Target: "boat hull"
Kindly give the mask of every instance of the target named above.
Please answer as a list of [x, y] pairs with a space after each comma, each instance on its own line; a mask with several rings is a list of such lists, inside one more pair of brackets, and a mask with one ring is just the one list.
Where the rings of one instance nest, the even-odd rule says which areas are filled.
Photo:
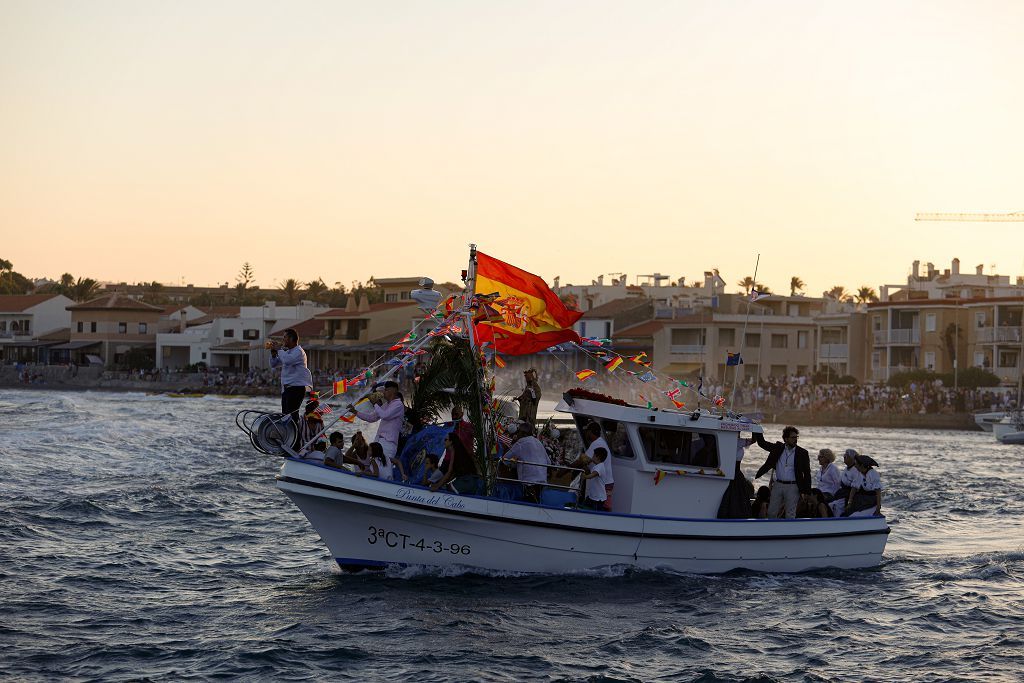
[[883, 517], [782, 520], [691, 520], [579, 511], [442, 493], [366, 478], [312, 464], [287, 461], [277, 484], [304, 513], [341, 566], [430, 565], [532, 573], [568, 573], [622, 565], [644, 569], [716, 574], [738, 569], [772, 572], [799, 572], [822, 568], [865, 568], [879, 565], [889, 529]]

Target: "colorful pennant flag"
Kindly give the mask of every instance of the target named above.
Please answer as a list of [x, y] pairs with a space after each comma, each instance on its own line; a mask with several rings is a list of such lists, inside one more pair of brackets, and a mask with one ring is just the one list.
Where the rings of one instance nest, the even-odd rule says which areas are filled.
[[681, 409], [685, 408], [685, 403], [678, 401], [674, 399], [671, 399], [673, 404], [677, 409]]
[[638, 379], [642, 382], [647, 383], [655, 380], [656, 378], [652, 372], [648, 371], [638, 376]]
[[630, 358], [632, 362], [648, 367], [651, 365], [648, 359], [646, 352], [642, 352]]
[[313, 411], [320, 416], [330, 414], [333, 412], [329, 405], [323, 404], [318, 407], [318, 408]]
[[663, 470], [657, 470], [657, 471], [654, 477], [654, 484], [657, 485], [667, 476], [667, 472]]
[[681, 389], [677, 388], [664, 392], [667, 397], [671, 399], [675, 399], [677, 397], [681, 394]]
[[502, 368], [506, 368], [506, 362], [495, 352], [494, 358], [494, 362], [497, 367]]
[[346, 380], [342, 379], [333, 383], [333, 394], [342, 394], [346, 392], [348, 386]]
[[604, 367], [608, 372], [612, 372], [618, 368], [623, 362], [621, 357], [617, 356], [610, 360]]
[[720, 395], [716, 395], [713, 400], [713, 405], [720, 407], [725, 404], [725, 398]]
[[729, 352], [727, 355], [727, 359], [726, 366], [737, 366], [744, 363], [740, 352], [734, 353]]
[[349, 414], [351, 415], [343, 415], [338, 418], [340, 420], [347, 423], [353, 423], [356, 417], [357, 416]]
[[752, 287], [750, 294], [750, 301], [755, 302], [763, 298], [765, 298], [772, 295], [768, 292], [763, 291], [753, 288]]
[[586, 369], [575, 373], [579, 381], [584, 381], [596, 374], [595, 370]]

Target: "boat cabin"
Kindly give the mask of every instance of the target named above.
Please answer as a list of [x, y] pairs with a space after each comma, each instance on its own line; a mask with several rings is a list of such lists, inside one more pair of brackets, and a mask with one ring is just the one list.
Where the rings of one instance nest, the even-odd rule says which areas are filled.
[[615, 484], [612, 505], [612, 512], [639, 515], [711, 519], [716, 517], [725, 490], [735, 476], [738, 442], [741, 432], [762, 433], [762, 427], [744, 419], [724, 417], [706, 411], [686, 412], [660, 410], [567, 396], [556, 406], [556, 411], [570, 414], [581, 434], [588, 423], [595, 422], [601, 426], [603, 439], [609, 444]]

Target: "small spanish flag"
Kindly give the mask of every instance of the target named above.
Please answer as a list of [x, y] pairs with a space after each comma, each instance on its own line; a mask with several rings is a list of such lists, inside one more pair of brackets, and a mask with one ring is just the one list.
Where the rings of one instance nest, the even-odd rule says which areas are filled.
[[608, 372], [612, 372], [618, 368], [623, 362], [621, 357], [616, 356], [604, 366]]
[[341, 415], [338, 419], [342, 421], [348, 423], [350, 423], [354, 422], [356, 416], [351, 414], [349, 415]]
[[494, 358], [494, 362], [497, 367], [502, 368], [506, 368], [506, 362], [495, 352]]
[[663, 470], [657, 470], [657, 471], [654, 477], [654, 484], [657, 485], [664, 479], [667, 474], [667, 472]]
[[634, 363], [648, 367], [650, 366], [647, 356], [646, 352], [642, 352], [630, 358], [630, 360]]
[[595, 370], [586, 369], [575, 373], [579, 381], [584, 381], [596, 374]]
[[342, 379], [342, 380], [333, 382], [333, 392], [336, 394], [344, 394], [347, 390], [347, 385], [346, 380]]

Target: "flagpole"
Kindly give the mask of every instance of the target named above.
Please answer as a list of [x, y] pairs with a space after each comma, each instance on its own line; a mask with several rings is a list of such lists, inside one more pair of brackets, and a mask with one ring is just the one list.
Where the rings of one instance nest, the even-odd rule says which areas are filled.
[[[470, 251], [466, 277], [462, 311], [467, 330], [467, 337], [472, 358], [477, 369], [478, 403], [481, 419], [481, 423], [478, 427], [477, 432], [480, 448], [479, 454], [482, 461], [486, 486], [489, 492], [493, 483], [492, 468], [492, 461], [490, 455], [490, 442], [488, 438], [489, 422], [484, 410], [485, 404], [485, 399], [484, 395], [486, 383], [485, 372], [485, 365], [479, 362], [480, 351], [475, 327], [473, 323], [473, 312], [472, 305], [475, 294], [475, 283], [477, 271], [477, 248], [475, 244], [469, 244]], [[497, 338], [494, 342], [495, 355], [498, 351]]]
[[764, 317], [763, 315], [760, 326], [759, 341], [758, 369], [756, 377], [755, 396], [754, 413], [758, 412], [759, 400], [759, 385], [760, 375], [762, 371], [763, 345], [764, 340], [763, 336], [764, 326]]
[[[752, 295], [747, 297], [747, 308], [739, 346], [739, 362], [734, 366], [733, 377], [733, 384], [730, 396], [729, 411], [731, 412], [734, 404], [736, 383], [739, 366], [742, 362], [742, 354], [747, 326], [749, 319]], [[759, 265], [760, 254], [758, 252], [755, 264], [755, 268], [751, 288], [752, 292], [754, 291], [757, 283], [757, 276]]]

